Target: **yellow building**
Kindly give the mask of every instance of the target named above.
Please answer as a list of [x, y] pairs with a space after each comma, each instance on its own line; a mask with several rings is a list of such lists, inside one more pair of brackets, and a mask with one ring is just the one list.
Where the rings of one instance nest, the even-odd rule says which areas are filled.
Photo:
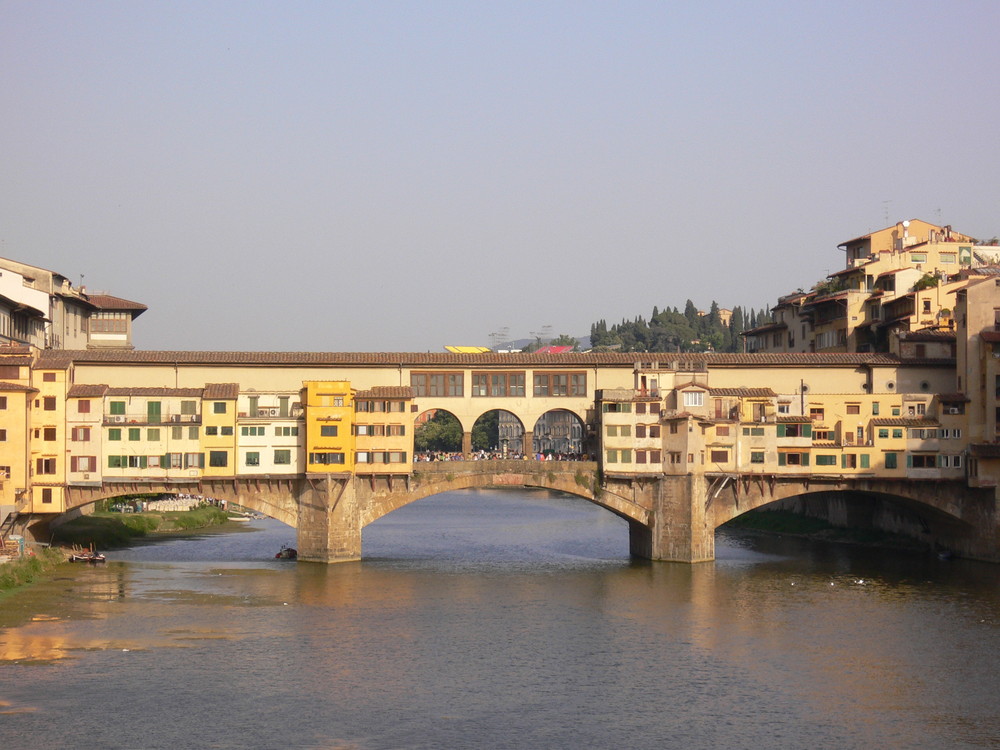
[[305, 411], [305, 432], [306, 458], [305, 471], [312, 473], [354, 472], [354, 402], [350, 381], [308, 381], [303, 384], [303, 403]]
[[237, 438], [236, 433], [237, 413], [237, 403], [240, 385], [236, 383], [206, 384], [202, 398], [201, 408], [202, 426], [203, 476], [208, 477], [233, 476], [237, 474]]

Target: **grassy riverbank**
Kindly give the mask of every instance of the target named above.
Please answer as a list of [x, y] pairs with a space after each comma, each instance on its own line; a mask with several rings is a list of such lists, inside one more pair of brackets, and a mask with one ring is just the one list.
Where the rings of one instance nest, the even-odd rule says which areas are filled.
[[35, 549], [35, 554], [0, 565], [0, 594], [29, 584], [48, 575], [56, 566], [66, 561], [65, 554], [60, 550], [48, 548]]
[[188, 531], [225, 524], [230, 518], [226, 512], [213, 506], [205, 506], [186, 511], [150, 512], [129, 514], [106, 512], [98, 512], [72, 520], [58, 527], [53, 534], [53, 542], [58, 544], [75, 545], [104, 549], [127, 546], [135, 539], [157, 534]]
[[926, 550], [928, 546], [915, 539], [872, 528], [856, 529], [833, 526], [824, 520], [781, 510], [753, 511], [744, 514], [727, 523], [724, 527], [803, 537], [834, 542], [886, 547], [897, 549]]

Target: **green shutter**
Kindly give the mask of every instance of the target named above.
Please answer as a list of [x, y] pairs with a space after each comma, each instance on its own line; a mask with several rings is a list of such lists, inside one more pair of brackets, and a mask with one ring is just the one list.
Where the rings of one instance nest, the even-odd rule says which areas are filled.
[[779, 452], [778, 455], [778, 465], [781, 466], [785, 466], [786, 464], [786, 455], [783, 453]]
[[870, 468], [869, 454], [861, 454], [860, 459], [860, 464], [861, 468], [866, 469]]
[[847, 466], [847, 455], [842, 453], [841, 458], [841, 468], [846, 470]]
[[782, 423], [777, 423], [777, 437], [785, 437], [786, 431], [786, 426]]
[[143, 455], [139, 457], [139, 468], [147, 468], [148, 462], [148, 457]]
[[802, 432], [802, 436], [807, 438], [812, 436], [812, 424], [803, 425]]
[[912, 468], [913, 464], [912, 454], [907, 454], [907, 468]]
[[804, 452], [801, 457], [801, 466], [810, 466], [810, 454]]

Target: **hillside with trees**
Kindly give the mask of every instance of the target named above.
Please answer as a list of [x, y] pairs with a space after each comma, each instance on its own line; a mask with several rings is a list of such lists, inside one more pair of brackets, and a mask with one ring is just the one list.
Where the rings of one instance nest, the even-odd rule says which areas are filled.
[[604, 319], [591, 325], [590, 340], [591, 348], [595, 351], [670, 352], [739, 352], [743, 350], [742, 332], [771, 322], [767, 307], [760, 310], [735, 307], [728, 325], [721, 319], [719, 306], [714, 300], [708, 313], [702, 314], [691, 300], [687, 300], [683, 313], [676, 308], [665, 308], [662, 312], [655, 306], [648, 320], [640, 316], [631, 321], [625, 320], [609, 327]]

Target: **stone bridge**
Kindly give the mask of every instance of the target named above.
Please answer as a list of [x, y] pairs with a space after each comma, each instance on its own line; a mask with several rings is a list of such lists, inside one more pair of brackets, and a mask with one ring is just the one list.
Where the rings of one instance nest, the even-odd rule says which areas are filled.
[[850, 479], [830, 477], [753, 474], [636, 475], [601, 475], [595, 462], [497, 460], [417, 463], [411, 475], [365, 475], [337, 474], [205, 479], [191, 483], [109, 482], [97, 487], [67, 487], [67, 508], [79, 508], [106, 498], [139, 493], [187, 493], [227, 500], [276, 519], [297, 529], [300, 560], [327, 562], [361, 559], [361, 530], [397, 508], [424, 497], [455, 490], [489, 487], [522, 487], [547, 489], [577, 495], [610, 511], [628, 521], [632, 555], [653, 560], [696, 562], [714, 560], [715, 529], [743, 513], [773, 503], [828, 519], [833, 525], [874, 527], [916, 537], [932, 547], [945, 547], [965, 556], [1000, 562], [1000, 520], [992, 490], [969, 489], [962, 481]]

